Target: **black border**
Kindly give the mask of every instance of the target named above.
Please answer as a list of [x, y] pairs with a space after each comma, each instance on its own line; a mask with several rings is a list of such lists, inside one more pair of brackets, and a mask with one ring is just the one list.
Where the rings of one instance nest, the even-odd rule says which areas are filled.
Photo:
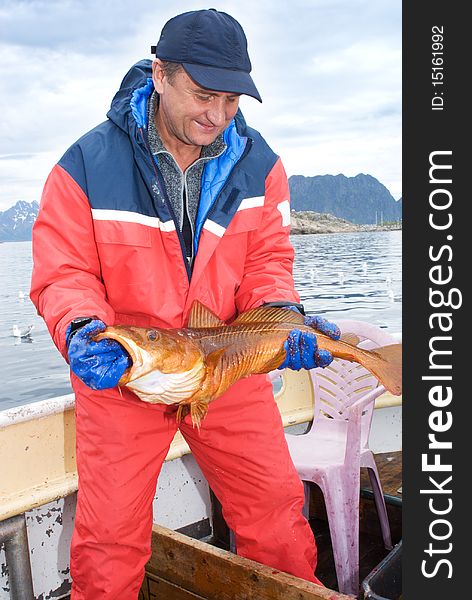
[[[469, 512], [472, 484], [468, 486], [469, 458], [472, 453], [467, 441], [472, 438], [472, 424], [469, 419], [472, 392], [467, 375], [470, 345], [465, 319], [467, 298], [468, 261], [471, 254], [472, 232], [468, 234], [468, 224], [472, 223], [470, 206], [471, 184], [467, 185], [471, 152], [466, 146], [466, 131], [472, 129], [467, 89], [471, 71], [470, 32], [472, 26], [465, 15], [466, 4], [451, 1], [447, 2], [410, 0], [403, 3], [403, 332], [404, 370], [403, 421], [403, 600], [418, 598], [428, 600], [472, 597], [472, 582], [469, 577], [469, 537], [471, 533]], [[436, 409], [429, 401], [429, 391], [434, 383], [421, 378], [431, 373], [429, 342], [434, 335], [449, 335], [430, 327], [429, 316], [437, 310], [430, 306], [429, 289], [438, 287], [430, 282], [430, 268], [440, 262], [445, 270], [450, 265], [453, 274], [451, 282], [442, 286], [444, 292], [453, 287], [462, 292], [462, 307], [455, 309], [438, 309], [452, 313], [451, 342], [444, 344], [453, 352], [449, 359], [451, 380], [452, 402], [442, 411], [449, 411], [453, 419], [451, 428], [436, 437], [452, 441], [452, 449], [441, 451], [441, 461], [452, 465], [451, 473], [436, 473], [438, 482], [452, 474], [452, 482], [443, 488], [451, 489], [451, 494], [422, 494], [419, 490], [435, 488], [427, 479], [435, 473], [427, 473], [422, 469], [422, 454], [428, 452], [429, 416]], [[448, 210], [453, 220], [448, 231], [434, 231], [429, 222], [431, 192], [437, 185], [429, 182], [430, 152], [451, 150], [451, 157], [444, 160], [452, 165], [452, 183], [445, 185], [454, 200]], [[440, 516], [432, 515], [428, 502], [431, 497], [437, 499], [436, 507], [449, 505], [445, 498], [452, 498], [452, 509], [444, 518], [450, 520], [451, 536], [442, 542], [431, 539], [430, 524]], [[444, 28], [443, 84], [433, 86], [432, 37], [434, 25]], [[434, 263], [428, 255], [430, 246], [437, 250], [448, 243], [453, 252], [444, 251], [440, 260]], [[437, 562], [442, 559], [449, 560], [451, 565], [442, 563], [433, 577], [425, 577], [421, 570], [425, 558], [429, 574], [436, 571]], [[450, 551], [429, 556], [425, 552], [431, 542], [443, 551], [452, 544]], [[432, 99], [436, 95], [444, 98], [444, 110], [432, 110]], [[444, 525], [432, 528], [439, 535], [444, 535], [449, 526]]]

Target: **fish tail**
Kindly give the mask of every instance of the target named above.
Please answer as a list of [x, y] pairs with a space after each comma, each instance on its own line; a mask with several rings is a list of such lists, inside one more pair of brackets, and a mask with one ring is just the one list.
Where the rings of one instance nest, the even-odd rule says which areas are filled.
[[377, 348], [369, 352], [370, 356], [365, 361], [363, 365], [375, 375], [388, 391], [394, 395], [402, 395], [402, 344], [393, 344]]

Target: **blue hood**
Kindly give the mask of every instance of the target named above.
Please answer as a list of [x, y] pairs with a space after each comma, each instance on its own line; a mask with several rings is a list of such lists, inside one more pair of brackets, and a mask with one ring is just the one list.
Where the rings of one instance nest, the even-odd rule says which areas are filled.
[[152, 73], [152, 61], [147, 59], [143, 59], [131, 67], [125, 76], [118, 91], [113, 98], [110, 109], [107, 114], [108, 118], [119, 127], [126, 132], [130, 132], [130, 126], [139, 127], [145, 126], [146, 122], [139, 118], [138, 114], [145, 119], [146, 111], [146, 101], [153, 88], [152, 81], [149, 83]]

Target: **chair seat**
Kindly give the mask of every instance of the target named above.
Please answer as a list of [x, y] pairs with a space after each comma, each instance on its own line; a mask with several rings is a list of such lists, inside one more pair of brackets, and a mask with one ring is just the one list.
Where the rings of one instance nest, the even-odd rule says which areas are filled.
[[311, 434], [309, 445], [303, 435], [293, 435], [287, 434], [286, 438], [292, 460], [295, 463], [301, 477], [303, 479], [302, 472], [312, 472], [316, 470], [323, 470], [327, 467], [342, 466], [344, 465], [346, 439], [345, 435], [330, 435], [330, 431], [321, 431], [320, 434]]

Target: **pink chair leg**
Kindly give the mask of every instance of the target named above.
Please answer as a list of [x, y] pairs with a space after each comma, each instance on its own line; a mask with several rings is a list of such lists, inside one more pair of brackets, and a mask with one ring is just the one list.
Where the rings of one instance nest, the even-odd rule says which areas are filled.
[[378, 515], [381, 528], [382, 536], [385, 548], [389, 550], [393, 548], [391, 537], [391, 533], [385, 501], [379, 478], [378, 471], [374, 461], [373, 465], [368, 467], [368, 471], [370, 480], [374, 495], [374, 499]]
[[304, 504], [302, 511], [303, 516], [308, 520], [309, 520], [310, 497], [310, 487], [308, 482], [304, 481], [303, 480], [304, 490], [304, 495], [305, 499]]
[[[329, 476], [329, 485], [323, 485], [322, 488], [326, 506], [339, 590], [343, 594], [351, 594], [357, 596], [359, 591], [359, 486], [355, 484], [356, 476], [343, 478], [340, 474], [331, 472]], [[350, 484], [349, 479], [354, 480]]]
[[233, 530], [231, 529], [229, 529], [229, 551], [235, 554], [237, 553], [236, 542], [236, 538]]

